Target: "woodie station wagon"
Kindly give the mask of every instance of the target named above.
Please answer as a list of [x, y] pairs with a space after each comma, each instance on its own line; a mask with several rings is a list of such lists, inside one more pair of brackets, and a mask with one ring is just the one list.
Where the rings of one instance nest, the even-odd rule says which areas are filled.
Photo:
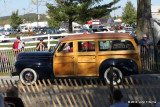
[[26, 52], [18, 54], [17, 60], [15, 63], [16, 72], [13, 72], [12, 75], [19, 75], [20, 79], [25, 84], [25, 80], [29, 85], [30, 80], [32, 84], [39, 79], [43, 79], [61, 77], [92, 77], [105, 78], [109, 84], [109, 79], [110, 67], [113, 66], [113, 84], [120, 83], [123, 76], [127, 76], [135, 74], [141, 73], [141, 60], [139, 54], [139, 52], [137, 46], [133, 37], [127, 34], [123, 33], [100, 33], [98, 34], [84, 34], [69, 36], [62, 38], [57, 45], [53, 51], [43, 52]]

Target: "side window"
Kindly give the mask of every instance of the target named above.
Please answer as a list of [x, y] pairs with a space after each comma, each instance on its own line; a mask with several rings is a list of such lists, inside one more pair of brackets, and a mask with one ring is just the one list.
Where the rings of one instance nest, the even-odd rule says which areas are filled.
[[58, 54], [60, 52], [68, 53], [66, 52], [73, 52], [73, 42], [65, 42], [67, 43], [62, 43], [59, 48], [58, 50]]
[[134, 46], [133, 45], [130, 41], [126, 40], [112, 40], [114, 41], [110, 41], [111, 45], [111, 50], [115, 51], [118, 50], [134, 50]]
[[78, 52], [90, 52], [95, 51], [95, 42], [93, 41], [80, 41], [82, 42], [78, 42]]
[[99, 41], [99, 51], [108, 51], [109, 49], [109, 41]]

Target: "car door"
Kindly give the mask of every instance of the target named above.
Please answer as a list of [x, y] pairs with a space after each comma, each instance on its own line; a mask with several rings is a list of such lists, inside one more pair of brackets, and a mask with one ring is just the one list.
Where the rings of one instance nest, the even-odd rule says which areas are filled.
[[78, 43], [77, 41], [78, 45], [77, 60], [77, 65], [76, 63], [77, 67], [76, 68], [77, 76], [96, 76], [97, 71], [96, 70], [96, 58], [95, 45], [95, 41], [78, 41]]
[[60, 44], [56, 51], [54, 55], [53, 62], [53, 69], [55, 77], [63, 77], [74, 76], [75, 74], [74, 69], [75, 65], [74, 60], [74, 54], [75, 54], [74, 50], [74, 46], [73, 42], [64, 42]]

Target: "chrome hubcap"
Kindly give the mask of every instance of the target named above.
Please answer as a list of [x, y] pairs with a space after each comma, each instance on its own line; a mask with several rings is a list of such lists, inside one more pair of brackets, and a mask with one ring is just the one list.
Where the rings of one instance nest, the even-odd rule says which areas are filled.
[[33, 75], [29, 72], [25, 74], [25, 80], [30, 81], [32, 80], [33, 76]]
[[117, 77], [117, 75], [114, 71], [113, 73], [113, 79], [114, 81]]
[[[114, 82], [118, 80], [116, 79], [119, 79], [119, 74], [116, 73], [116, 71], [113, 71], [113, 80]], [[108, 79], [110, 79], [109, 75], [108, 74]]]

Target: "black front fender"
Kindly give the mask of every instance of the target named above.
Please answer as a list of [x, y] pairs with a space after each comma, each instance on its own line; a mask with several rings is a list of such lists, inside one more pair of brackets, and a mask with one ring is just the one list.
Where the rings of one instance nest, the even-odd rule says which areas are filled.
[[35, 72], [40, 76], [38, 77], [43, 79], [44, 78], [49, 78], [53, 77], [53, 67], [52, 63], [38, 60], [33, 59], [32, 61], [31, 59], [29, 60], [26, 59], [22, 60], [16, 61], [15, 66], [17, 75], [19, 75], [22, 70], [26, 68], [30, 68], [34, 70], [35, 70]]

